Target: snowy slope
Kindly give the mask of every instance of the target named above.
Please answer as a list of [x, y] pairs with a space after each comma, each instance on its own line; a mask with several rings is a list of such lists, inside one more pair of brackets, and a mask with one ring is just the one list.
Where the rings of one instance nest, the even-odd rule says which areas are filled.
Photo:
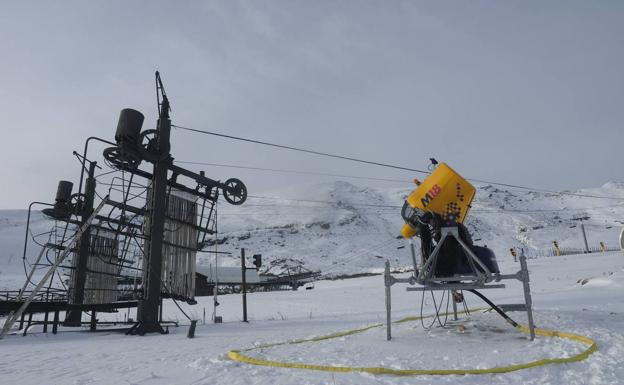
[[[389, 259], [395, 266], [410, 266], [410, 257], [404, 240], [396, 238], [402, 225], [399, 208], [410, 189], [387, 189], [364, 187], [341, 181], [330, 183], [294, 187], [252, 195], [243, 206], [235, 206], [219, 203], [219, 221], [218, 250], [233, 252], [233, 257], [220, 257], [219, 265], [238, 266], [240, 262], [237, 249], [245, 246], [248, 255], [262, 253], [265, 268], [275, 272], [287, 265], [302, 264], [308, 268], [321, 271], [327, 275], [379, 271], [385, 259]], [[511, 246], [524, 247], [533, 253], [551, 249], [553, 240], [557, 240], [561, 247], [583, 248], [579, 222], [572, 218], [583, 217], [590, 246], [598, 247], [600, 241], [611, 247], [617, 246], [617, 237], [624, 223], [624, 201], [588, 197], [505, 190], [487, 185], [478, 187], [477, 197], [467, 223], [476, 242], [493, 248], [503, 264], [511, 260], [508, 250]], [[0, 210], [0, 288], [13, 287], [24, 279], [21, 256], [26, 210]], [[580, 190], [575, 193], [595, 196], [624, 197], [624, 183], [610, 182], [599, 188]], [[33, 225], [33, 233], [45, 231], [51, 224], [36, 213]], [[206, 265], [214, 263], [212, 253], [199, 255], [199, 263]], [[31, 243], [28, 254], [31, 261], [38, 250]]]
[[[479, 376], [417, 377], [379, 376], [354, 373], [333, 373], [253, 366], [228, 360], [227, 351], [267, 343], [310, 337], [383, 322], [385, 316], [383, 278], [378, 276], [346, 280], [317, 282], [315, 290], [255, 293], [248, 295], [250, 324], [240, 322], [241, 295], [220, 295], [218, 313], [223, 316], [225, 324], [211, 324], [212, 297], [202, 297], [196, 306], [182, 305], [186, 312], [201, 320], [204, 309], [208, 312], [207, 323], [198, 325], [195, 340], [185, 338], [187, 327], [170, 328], [170, 335], [126, 336], [117, 332], [41, 334], [35, 326], [29, 336], [10, 335], [0, 342], [0, 384], [42, 384], [259, 384], [283, 385], [294, 384], [455, 384], [464, 385], [489, 384], [616, 385], [624, 378], [624, 254], [616, 252], [533, 260], [530, 268], [536, 322], [539, 327], [577, 333], [593, 338], [598, 343], [598, 351], [582, 362], [546, 366], [507, 374]], [[518, 363], [549, 357], [567, 357], [584, 349], [579, 344], [558, 339], [538, 337], [533, 344], [493, 313], [481, 313], [426, 331], [418, 321], [395, 326], [392, 342], [385, 341], [385, 328], [372, 329], [364, 333], [321, 342], [282, 346], [246, 353], [254, 357], [292, 362], [355, 366], [383, 366], [400, 369], [413, 368], [475, 368]], [[393, 287], [393, 319], [419, 314], [420, 295], [398, 285]], [[514, 303], [522, 300], [522, 288], [513, 282], [505, 289], [483, 292], [498, 303]], [[165, 318], [188, 323], [172, 302], [166, 302]], [[127, 315], [124, 311], [98, 317], [122, 320]], [[474, 296], [466, 295], [469, 307], [483, 306]], [[525, 322], [524, 313], [511, 313], [515, 320]], [[431, 299], [426, 299], [424, 313], [432, 312]], [[508, 272], [518, 268], [510, 265]]]

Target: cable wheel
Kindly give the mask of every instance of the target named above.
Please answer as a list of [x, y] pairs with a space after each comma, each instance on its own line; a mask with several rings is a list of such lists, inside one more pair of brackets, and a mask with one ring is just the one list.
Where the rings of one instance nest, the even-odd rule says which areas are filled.
[[76, 193], [71, 195], [70, 200], [70, 205], [74, 213], [79, 213], [83, 211], [86, 197], [85, 194], [80, 194]]
[[158, 160], [157, 139], [157, 130], [153, 129], [149, 129], [141, 132], [139, 136], [139, 144], [138, 149], [140, 154], [142, 158], [152, 161]]
[[137, 156], [127, 151], [122, 150], [118, 147], [109, 147], [104, 150], [103, 155], [107, 162], [114, 168], [120, 170], [132, 170], [137, 169], [142, 160]]
[[247, 197], [247, 189], [243, 182], [236, 178], [232, 178], [225, 181], [223, 191], [223, 195], [226, 201], [234, 205], [240, 205], [246, 201]]

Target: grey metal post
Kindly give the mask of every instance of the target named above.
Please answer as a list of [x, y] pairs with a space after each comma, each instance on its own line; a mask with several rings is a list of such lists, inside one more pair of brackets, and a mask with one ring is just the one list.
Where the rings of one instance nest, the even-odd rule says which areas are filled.
[[53, 334], [57, 334], [58, 329], [59, 317], [59, 310], [56, 310], [54, 313], [53, 328], [52, 330]]
[[[73, 257], [78, 259], [74, 277], [72, 297], [70, 299], [70, 303], [75, 304], [83, 304], [85, 293], [84, 293], [86, 281], [87, 267], [90, 249], [90, 228], [89, 226], [81, 236], [78, 254]], [[81, 224], [84, 224], [93, 211], [96, 184], [95, 175], [96, 162], [90, 162], [87, 181], [86, 179], [84, 208], [83, 206], [81, 213]], [[72, 309], [67, 312], [65, 322], [65, 326], [81, 326], [82, 310], [76, 309]]]
[[159, 306], [159, 317], [158, 319], [160, 324], [162, 322], [163, 318], [163, 299], [161, 296]]
[[147, 276], [144, 283], [144, 290], [145, 296], [140, 302], [137, 329], [131, 329], [130, 333], [142, 335], [155, 332], [165, 333], [158, 320], [161, 289], [162, 258], [167, 199], [167, 172], [171, 163], [170, 148], [170, 138], [171, 122], [169, 116], [169, 101], [164, 95], [160, 111], [157, 134], [157, 151], [160, 158], [154, 162], [152, 182], [152, 190], [150, 220], [150, 235], [148, 244], [147, 269]]
[[32, 322], [33, 312], [29, 313], [27, 324], [23, 331], [23, 334], [21, 335], [26, 336], [27, 334], [27, 332], [32, 323]]
[[241, 247], [241, 260], [242, 282], [242, 292], [243, 314], [243, 322], [248, 322], [247, 316], [247, 312], [246, 289], [246, 274], [245, 253], [245, 249]]
[[418, 271], [417, 264], [416, 255], [414, 245], [412, 240], [410, 238], [409, 242], [412, 260], [413, 264], [414, 272], [414, 277], [418, 277], [419, 273]]
[[584, 226], [584, 225], [581, 221], [581, 225], [580, 225], [583, 237], [585, 249], [585, 253], [589, 253], [588, 240], [587, 242], [586, 232]]
[[385, 292], [386, 316], [386, 322], [387, 340], [390, 341], [391, 339], [391, 289], [392, 281], [390, 273], [390, 263], [386, 259], [385, 266], [384, 274]]
[[43, 331], [43, 333], [47, 333], [48, 325], [49, 316], [49, 312], [46, 311], [44, 314]]
[[449, 296], [451, 296], [451, 300], [453, 305], [453, 310], [454, 320], [456, 321], [458, 320], [457, 305], [454, 294], [456, 292], [453, 290], [449, 290]]
[[194, 338], [195, 334], [196, 324], [197, 324], [197, 320], [191, 320], [191, 324], [187, 333], [187, 338]]
[[90, 331], [96, 331], [97, 329], [97, 322], [96, 313], [95, 309], [92, 309], [91, 313], [90, 322]]
[[532, 300], [530, 290], [530, 283], [528, 268], [523, 248], [521, 248], [520, 258], [520, 262], [522, 274], [523, 279], [522, 279], [525, 299], [530, 335], [530, 340], [533, 341], [535, 337], [534, 323], [532, 311]]

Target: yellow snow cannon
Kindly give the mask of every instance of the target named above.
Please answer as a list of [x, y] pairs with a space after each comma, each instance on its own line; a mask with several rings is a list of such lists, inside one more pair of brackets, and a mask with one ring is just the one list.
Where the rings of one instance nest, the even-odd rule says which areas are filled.
[[428, 177], [422, 183], [416, 182], [419, 186], [406, 198], [401, 214], [406, 223], [401, 230], [401, 235], [409, 240], [417, 234], [416, 225], [420, 217], [428, 211], [438, 214], [445, 222], [458, 223], [463, 223], [476, 193], [475, 187], [445, 163], [440, 163]]

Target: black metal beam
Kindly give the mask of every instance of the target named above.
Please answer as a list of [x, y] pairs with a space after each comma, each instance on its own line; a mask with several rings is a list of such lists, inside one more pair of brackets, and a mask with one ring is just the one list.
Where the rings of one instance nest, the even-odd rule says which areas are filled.
[[[158, 332], [164, 334], [165, 332], [159, 322], [159, 310], [161, 291], [161, 280], [165, 217], [167, 205], [167, 179], [168, 167], [172, 161], [170, 154], [170, 138], [171, 122], [169, 116], [169, 101], [164, 95], [158, 122], [156, 150], [160, 158], [154, 162], [152, 184], [152, 197], [148, 200], [151, 205], [150, 216], [150, 226], [147, 256], [147, 265], [146, 278], [144, 284], [144, 297], [139, 304], [137, 325], [131, 329], [129, 333], [141, 335]], [[159, 77], [157, 73], [157, 82]]]
[[[110, 201], [111, 205], [120, 209], [140, 215], [145, 215], [148, 210], [139, 208], [132, 206], [119, 202], [114, 201]], [[194, 224], [181, 221], [175, 218], [170, 217], [165, 215], [165, 218], [174, 222], [180, 223], [190, 227], [200, 232], [205, 232], [209, 234], [215, 234], [214, 230], [202, 227]], [[114, 222], [114, 219], [110, 219], [102, 218], [102, 220]]]
[[107, 203], [112, 206], [121, 209], [121, 210], [129, 212], [140, 215], [144, 215], [145, 214], [145, 210], [144, 209], [128, 205], [124, 203], [111, 200], [110, 199]]
[[227, 190], [230, 188], [219, 182], [206, 177], [204, 175], [195, 173], [195, 172], [185, 169], [173, 164], [168, 167], [174, 174], [182, 175], [192, 179], [201, 185], [208, 187], [209, 190], [216, 187]]
[[[118, 225], [130, 227], [137, 229], [141, 229], [143, 225], [139, 224], [120, 220], [99, 215], [96, 215], [95, 219], [96, 219], [102, 222], [107, 222], [112, 223]], [[93, 227], [97, 227], [108, 230], [109, 231], [115, 231], [115, 230], [101, 226], [95, 225], [93, 225]]]
[[[179, 183], [174, 179], [167, 179], [167, 185], [178, 190], [191, 194], [191, 195], [207, 199], [212, 201], [217, 200], [210, 193], [210, 189], [214, 187], [221, 187], [225, 189], [229, 189], [228, 187], [203, 176], [181, 168], [172, 164], [167, 167], [175, 174], [178, 174], [188, 176], [196, 181], [197, 183], [209, 187], [203, 191], [203, 192], [197, 189], [193, 189]], [[138, 169], [127, 169], [126, 171], [149, 180], [153, 180], [153, 175], [147, 171], [144, 170]], [[210, 184], [203, 184], [208, 183]]]
[[[24, 312], [27, 313], [32, 313], [49, 312], [57, 310], [76, 311], [110, 311], [115, 309], [130, 308], [137, 307], [138, 303], [137, 301], [129, 301], [104, 304], [70, 304], [65, 301], [33, 301], [28, 306]], [[7, 314], [8, 312], [18, 310], [23, 303], [22, 301], [0, 301], [0, 314]]]

